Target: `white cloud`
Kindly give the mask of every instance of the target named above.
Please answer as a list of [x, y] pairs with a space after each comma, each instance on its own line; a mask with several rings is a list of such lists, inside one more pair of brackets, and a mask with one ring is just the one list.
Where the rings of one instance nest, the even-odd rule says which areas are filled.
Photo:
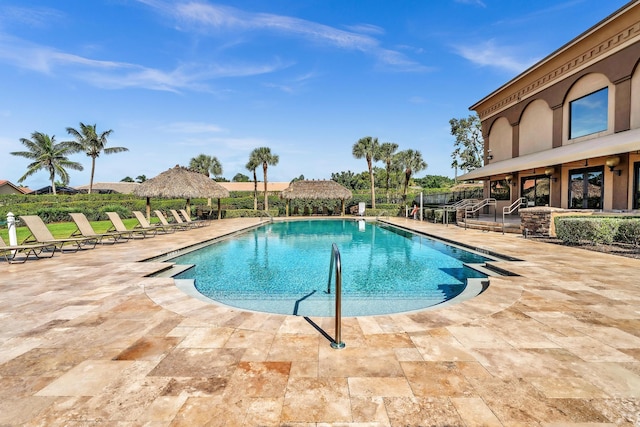
[[481, 0], [453, 0], [457, 3], [465, 4], [476, 5], [485, 8], [487, 7], [485, 3]]
[[265, 31], [292, 37], [298, 37], [307, 41], [336, 47], [342, 49], [359, 51], [372, 56], [382, 63], [403, 71], [425, 71], [426, 67], [422, 66], [399, 52], [381, 48], [379, 40], [369, 34], [383, 34], [383, 29], [374, 25], [362, 24], [350, 27], [353, 31], [346, 31], [322, 24], [293, 17], [264, 13], [249, 13], [236, 8], [194, 1], [183, 2], [175, 4], [152, 0], [137, 0], [169, 16], [178, 22], [182, 31], [198, 33], [242, 32]]
[[288, 66], [275, 59], [272, 63], [256, 64], [192, 64], [182, 65], [172, 70], [162, 70], [124, 62], [97, 60], [69, 53], [61, 52], [53, 48], [32, 43], [0, 33], [0, 61], [21, 68], [52, 75], [57, 73], [74, 76], [98, 87], [117, 89], [136, 87], [156, 90], [177, 92], [181, 90], [211, 91], [205, 83], [215, 78], [247, 76], [269, 73]]
[[513, 53], [515, 49], [509, 46], [499, 46], [493, 40], [489, 40], [478, 44], [460, 45], [454, 47], [456, 53], [473, 63], [480, 66], [487, 66], [502, 69], [514, 73], [520, 73], [536, 62], [536, 59], [530, 58], [521, 58]]
[[23, 27], [38, 28], [50, 27], [53, 25], [60, 25], [64, 18], [64, 14], [58, 10], [42, 7], [33, 8], [13, 6], [0, 6], [0, 25], [15, 25]]
[[175, 122], [164, 126], [160, 129], [163, 131], [179, 133], [186, 133], [190, 134], [199, 133], [218, 133], [226, 131], [217, 125], [208, 123], [200, 122]]

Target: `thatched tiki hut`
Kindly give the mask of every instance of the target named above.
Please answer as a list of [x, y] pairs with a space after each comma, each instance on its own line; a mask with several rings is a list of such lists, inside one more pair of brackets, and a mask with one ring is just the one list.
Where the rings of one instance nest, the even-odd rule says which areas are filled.
[[140, 184], [133, 192], [134, 195], [147, 198], [146, 214], [148, 219], [150, 216], [150, 198], [186, 198], [186, 209], [190, 214], [190, 199], [195, 198], [218, 198], [218, 220], [221, 216], [221, 207], [220, 198], [229, 197], [229, 191], [207, 176], [177, 165], [177, 166], [166, 171]]
[[281, 198], [287, 199], [286, 210], [286, 216], [289, 216], [289, 207], [291, 199], [305, 199], [309, 200], [326, 199], [336, 199], [341, 201], [341, 215], [345, 216], [345, 200], [349, 199], [353, 196], [351, 191], [337, 182], [330, 180], [303, 180], [291, 183], [289, 187], [281, 192]]

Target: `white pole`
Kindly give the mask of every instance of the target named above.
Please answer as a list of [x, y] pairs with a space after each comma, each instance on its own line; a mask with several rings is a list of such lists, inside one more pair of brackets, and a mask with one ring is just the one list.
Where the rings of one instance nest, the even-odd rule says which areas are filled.
[[420, 196], [420, 214], [419, 216], [421, 222], [423, 219], [423, 194], [421, 191]]
[[7, 223], [9, 238], [9, 242], [10, 246], [16, 246], [17, 244], [17, 236], [14, 213], [10, 212], [7, 215]]

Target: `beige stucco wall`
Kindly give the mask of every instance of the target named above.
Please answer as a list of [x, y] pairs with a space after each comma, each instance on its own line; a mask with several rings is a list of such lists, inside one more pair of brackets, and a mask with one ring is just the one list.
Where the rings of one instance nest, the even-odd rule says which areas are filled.
[[633, 129], [640, 128], [640, 65], [635, 71], [632, 77], [631, 88], [631, 112], [630, 127]]
[[513, 137], [512, 132], [512, 128], [507, 119], [503, 117], [497, 120], [492, 127], [489, 135], [489, 147], [493, 156], [492, 162], [509, 159], [512, 158], [512, 143]]
[[627, 165], [628, 169], [628, 190], [629, 188], [628, 195], [628, 202], [627, 206], [631, 209], [633, 208], [633, 201], [634, 193], [633, 195], [634, 187], [634, 183], [633, 181], [634, 177], [633, 172], [634, 162], [640, 162], [640, 153], [629, 153], [629, 160]]
[[[615, 86], [610, 82], [606, 76], [602, 74], [592, 73], [585, 76], [576, 82], [569, 92], [563, 106], [563, 145], [571, 144], [608, 135], [614, 133], [615, 103]], [[569, 140], [570, 102], [604, 88], [608, 86], [608, 119], [607, 130], [600, 132]]]
[[552, 148], [553, 127], [553, 113], [551, 109], [544, 100], [535, 100], [526, 107], [520, 121], [519, 130], [519, 156], [547, 150]]

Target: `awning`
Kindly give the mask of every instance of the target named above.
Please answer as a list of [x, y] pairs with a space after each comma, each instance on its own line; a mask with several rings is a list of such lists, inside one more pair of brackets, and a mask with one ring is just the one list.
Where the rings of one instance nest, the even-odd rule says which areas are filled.
[[492, 163], [459, 176], [457, 180], [468, 180], [483, 179], [493, 176], [508, 173], [513, 173], [529, 169], [540, 168], [588, 159], [626, 153], [640, 150], [640, 128], [581, 142], [579, 142], [564, 146]]

